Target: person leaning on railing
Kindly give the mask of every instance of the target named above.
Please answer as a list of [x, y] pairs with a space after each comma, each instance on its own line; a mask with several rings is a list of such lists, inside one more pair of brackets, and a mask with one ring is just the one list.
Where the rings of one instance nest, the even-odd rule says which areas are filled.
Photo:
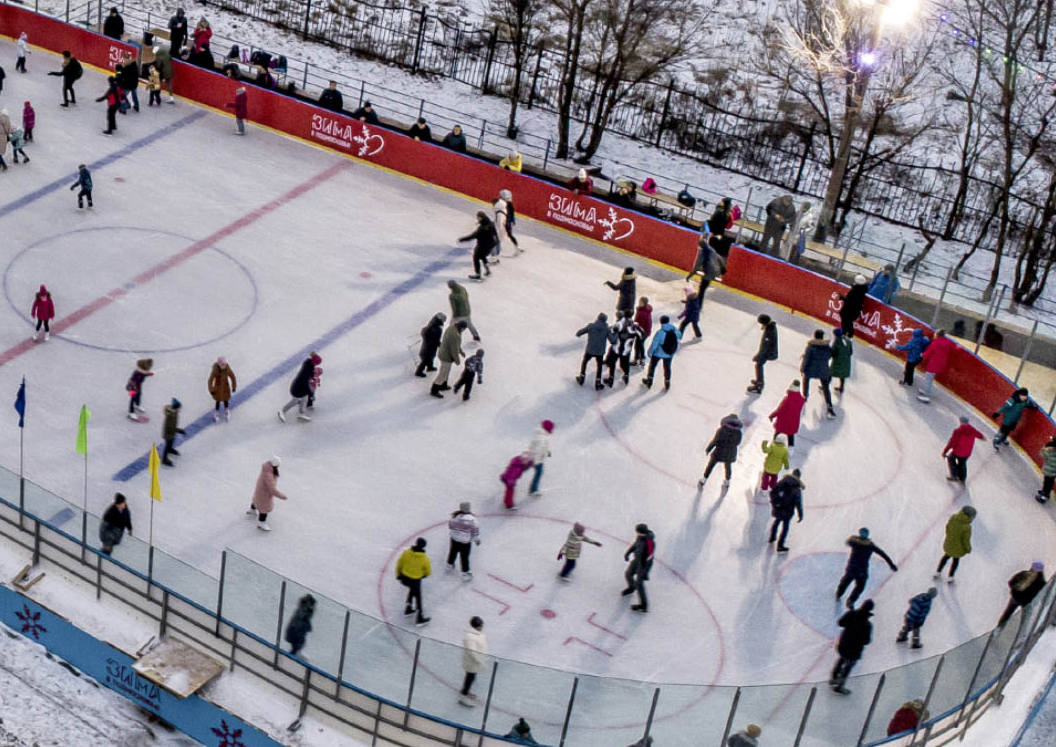
[[377, 113], [374, 110], [369, 99], [353, 112], [352, 117], [367, 124], [376, 125], [380, 125]]
[[323, 91], [319, 98], [319, 106], [325, 109], [339, 114], [343, 109], [343, 95], [338, 91], [336, 81], [330, 80], [327, 88]]

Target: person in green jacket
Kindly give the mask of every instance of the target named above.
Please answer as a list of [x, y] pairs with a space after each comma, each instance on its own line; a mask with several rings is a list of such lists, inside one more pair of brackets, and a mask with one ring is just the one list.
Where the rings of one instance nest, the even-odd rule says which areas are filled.
[[789, 465], [787, 441], [787, 437], [783, 434], [777, 434], [772, 442], [763, 439], [761, 447], [766, 456], [764, 461], [763, 474], [760, 490], [765, 492], [776, 485], [779, 472], [783, 468], [788, 469]]
[[451, 291], [449, 295], [449, 301], [452, 313], [452, 318], [451, 323], [455, 324], [460, 321], [465, 321], [467, 326], [471, 333], [474, 341], [479, 342], [481, 339], [471, 319], [471, 309], [466, 288], [454, 280], [448, 280], [448, 286]]
[[995, 421], [1000, 417], [1002, 421], [999, 431], [994, 438], [992, 444], [995, 451], [999, 450], [1000, 446], [1008, 444], [1008, 437], [1017, 426], [1025, 410], [1030, 409], [1038, 409], [1036, 404], [1029, 399], [1029, 389], [1022, 387], [1015, 391], [1012, 395], [992, 416]]
[[945, 530], [945, 538], [943, 546], [944, 553], [933, 576], [936, 579], [940, 579], [942, 571], [947, 562], [952, 559], [948, 577], [948, 583], [953, 583], [960, 559], [971, 552], [971, 524], [977, 513], [973, 506], [965, 506], [948, 519]]
[[850, 377], [851, 369], [851, 358], [853, 354], [853, 345], [851, 339], [845, 337], [841, 328], [837, 328], [833, 330], [832, 356], [830, 362], [830, 375], [832, 379], [839, 379], [839, 386], [835, 387], [836, 392], [843, 393], [845, 385], [845, 379]]
[[177, 434], [185, 434], [184, 429], [180, 428], [178, 423], [181, 404], [178, 399], [172, 398], [170, 405], [164, 406], [164, 417], [162, 429], [162, 436], [165, 442], [162, 458], [162, 464], [169, 466], [174, 466], [174, 464], [169, 458], [170, 454], [179, 456], [179, 452], [173, 446], [174, 440]]
[[1044, 503], [1049, 497], [1056, 481], [1056, 437], [1052, 437], [1048, 442], [1041, 450], [1040, 454], [1044, 461], [1042, 468], [1043, 478], [1043, 485], [1035, 497], [1038, 502]]
[[464, 319], [449, 325], [443, 335], [438, 355], [440, 362], [439, 371], [432, 385], [430, 395], [439, 398], [444, 398], [441, 392], [451, 388], [447, 382], [452, 365], [459, 363], [465, 354], [461, 348], [461, 334], [467, 327], [467, 323]]

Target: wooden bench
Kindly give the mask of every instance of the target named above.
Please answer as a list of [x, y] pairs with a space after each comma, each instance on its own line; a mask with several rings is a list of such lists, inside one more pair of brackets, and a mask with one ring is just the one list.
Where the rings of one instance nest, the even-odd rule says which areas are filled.
[[[806, 249], [827, 258], [830, 264], [835, 266], [844, 261], [844, 250], [811, 240], [806, 240]], [[883, 269], [884, 265], [872, 259], [848, 252], [846, 256], [846, 263], [855, 266], [874, 272]], [[761, 238], [764, 232], [765, 226], [761, 223], [743, 217], [734, 223], [738, 230], [738, 239], [740, 235], [740, 230], [744, 230]]]

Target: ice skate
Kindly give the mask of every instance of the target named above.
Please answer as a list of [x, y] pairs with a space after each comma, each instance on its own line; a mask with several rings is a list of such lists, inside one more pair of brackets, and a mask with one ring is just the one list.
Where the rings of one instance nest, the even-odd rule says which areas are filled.
[[230, 420], [230, 409], [229, 407], [225, 407], [223, 411], [223, 418], [224, 422], [229, 422]]
[[39, 341], [41, 333], [39, 331], [35, 332], [32, 339], [35, 341]]
[[851, 691], [842, 685], [835, 685], [832, 689], [835, 693], [843, 695], [847, 695], [851, 694]]
[[670, 389], [670, 381], [665, 379], [664, 386], [665, 391]]
[[908, 635], [901, 633], [895, 639], [896, 643], [904, 643], [908, 641]]
[[911, 646], [912, 649], [918, 649], [922, 648], [922, 644], [919, 642], [913, 642]]
[[610, 377], [606, 377], [603, 381], [604, 385], [610, 388], [614, 385], [614, 379], [611, 375]]
[[167, 457], [165, 457], [162, 461], [162, 465], [171, 467], [175, 466], [173, 462]]
[[724, 490], [730, 487], [730, 480], [727, 479], [722, 482], [721, 486]]
[[754, 382], [746, 389], [746, 393], [753, 394], [761, 394], [763, 390], [761, 385]]
[[702, 477], [698, 480], [698, 489], [703, 489], [705, 486], [708, 478]]
[[257, 514], [257, 510], [253, 507], [251, 507], [244, 513], [248, 516], [254, 516]]
[[426, 626], [430, 622], [431, 618], [422, 616], [419, 616], [415, 622], [416, 627], [422, 627]]
[[269, 526], [263, 522], [257, 522], [257, 529], [263, 531], [268, 532], [272, 531], [270, 526]]
[[507, 511], [514, 511], [518, 510], [518, 507], [514, 504], [515, 505], [510, 505], [505, 507]]
[[136, 413], [132, 412], [131, 412], [127, 414], [128, 419], [132, 420], [139, 423], [140, 419]]
[[134, 410], [138, 413], [144, 413], [146, 412], [145, 408], [144, 408], [137, 404], [138, 405], [134, 405]]
[[458, 699], [459, 704], [468, 707], [475, 707], [477, 704], [477, 699], [475, 695], [471, 694], [459, 694]]
[[1040, 503], [1045, 503], [1048, 497], [1040, 491], [1035, 495], [1035, 500]]
[[431, 388], [430, 395], [437, 398], [443, 398], [443, 394], [441, 392], [440, 387], [434, 384]]
[[566, 583], [570, 582], [570, 577], [566, 575], [562, 575], [559, 573], [557, 577], [561, 581]]
[[472, 580], [473, 576], [471, 571], [466, 571], [462, 573], [461, 578], [462, 582], [468, 582]]
[[600, 391], [604, 389], [604, 385], [601, 379], [596, 379], [594, 387], [596, 391]]
[[786, 553], [791, 549], [787, 546], [783, 545], [779, 545], [776, 549], [776, 552], [781, 553]]
[[221, 419], [221, 417], [219, 411], [214, 411], [213, 420], [214, 418], [214, 423], [219, 423]]
[[415, 615], [416, 611], [411, 605], [405, 605], [405, 608], [403, 614], [405, 617], [409, 617]]
[[935, 580], [939, 580], [941, 577], [941, 572], [937, 572], [933, 574], [933, 579]]
[[951, 585], [955, 583], [955, 581], [954, 577], [948, 577], [947, 582], [948, 585]]
[[826, 414], [827, 419], [834, 419], [837, 417], [836, 413], [833, 408], [829, 407]]
[[648, 388], [646, 389], [651, 388], [652, 382], [652, 378], [648, 377], [646, 377], [642, 379], [642, 385]]
[[628, 596], [634, 593], [634, 588], [627, 588], [621, 591], [621, 596]]
[[477, 280], [479, 281], [482, 280], [482, 276], [478, 273], [477, 274], [467, 275], [468, 279]]
[[286, 421], [285, 413], [281, 410], [277, 411], [277, 416], [280, 421], [285, 423]]
[[631, 610], [643, 613], [647, 613], [648, 609], [647, 605], [635, 604], [630, 607]]
[[298, 420], [304, 422], [310, 422], [313, 418], [305, 413], [300, 413], [297, 417]]
[[629, 383], [629, 376], [630, 375], [626, 374], [622, 377], [622, 381], [624, 385], [630, 384]]
[[576, 376], [575, 379], [578, 385], [582, 386], [585, 380], [585, 376], [581, 374]]
[[445, 571], [446, 573], [450, 573], [454, 571], [455, 567], [453, 563], [449, 563], [445, 565]]
[[926, 395], [922, 392], [919, 392], [917, 398], [917, 400], [923, 403], [930, 403], [930, 397]]

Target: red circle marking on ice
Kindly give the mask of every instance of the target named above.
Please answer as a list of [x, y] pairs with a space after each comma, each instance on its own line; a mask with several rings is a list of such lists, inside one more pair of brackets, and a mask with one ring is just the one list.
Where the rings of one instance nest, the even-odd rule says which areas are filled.
[[364, 271], [360, 273], [360, 277], [363, 278], [368, 279], [372, 277], [372, 273], [365, 271]]
[[550, 609], [543, 609], [540, 613], [542, 617], [548, 619], [552, 619], [556, 617], [556, 613]]
[[115, 177], [113, 181], [117, 183], [122, 183], [126, 180], [122, 177]]

